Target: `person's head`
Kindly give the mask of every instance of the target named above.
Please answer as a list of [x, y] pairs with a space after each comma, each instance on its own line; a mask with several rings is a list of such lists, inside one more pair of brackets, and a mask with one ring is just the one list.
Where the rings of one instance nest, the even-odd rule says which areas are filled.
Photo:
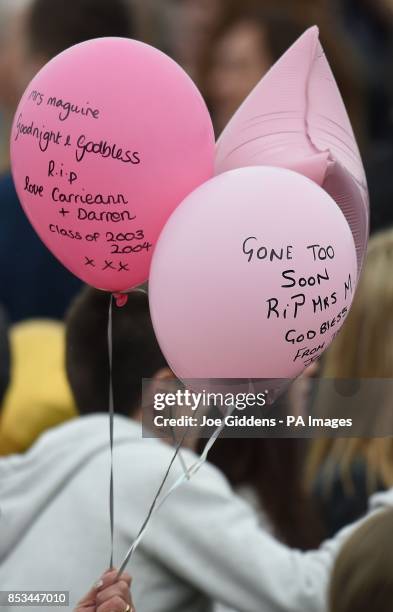
[[5, 312], [0, 307], [0, 412], [1, 414], [1, 409], [4, 398], [10, 383], [11, 362], [8, 326], [8, 321]]
[[[321, 525], [311, 499], [306, 493], [302, 480], [302, 473], [304, 461], [305, 441], [297, 439], [257, 438], [233, 438], [219, 437], [209, 453], [209, 462], [217, 467], [221, 471], [236, 490], [245, 492], [268, 517], [276, 537], [289, 546], [300, 549], [316, 548], [320, 544], [323, 535]], [[197, 449], [201, 453], [206, 443], [206, 439], [200, 439]]]
[[200, 65], [200, 82], [212, 113], [218, 135], [248, 94], [268, 70], [308, 27], [317, 24], [320, 29], [321, 41], [332, 68], [358, 138], [363, 135], [363, 106], [362, 89], [360, 85], [360, 70], [353, 51], [342, 30], [337, 24], [335, 12], [327, 8], [327, 3], [314, 0], [297, 1], [289, 0], [283, 1], [267, 0], [263, 3], [249, 0], [245, 2], [237, 3], [238, 10], [222, 21], [212, 36]]
[[187, 29], [187, 33], [194, 32], [192, 33], [202, 35], [202, 33], [208, 31], [216, 25], [225, 9], [224, 0], [175, 0], [180, 24]]
[[21, 93], [19, 85], [19, 77], [18, 73], [21, 65], [21, 50], [23, 43], [22, 20], [29, 2], [29, 0], [0, 0], [0, 109], [2, 113], [7, 115], [12, 114], [15, 109]]
[[[91, 413], [108, 411], [109, 386], [108, 319], [110, 298], [108, 294], [91, 288], [85, 288], [75, 300], [69, 311], [66, 321], [66, 371], [77, 407], [81, 415]], [[152, 379], [168, 367], [158, 345], [151, 320], [147, 295], [141, 291], [134, 291], [129, 294], [127, 304], [121, 308], [113, 306], [112, 334], [113, 356], [112, 368], [115, 412], [131, 417], [139, 410], [141, 402], [142, 378]]]
[[[362, 12], [372, 21], [385, 28], [391, 28], [393, 24], [393, 4], [392, 0], [360, 0], [356, 3], [352, 3], [351, 7], [353, 12], [357, 11]], [[372, 22], [371, 27], [374, 25]]]
[[[370, 241], [366, 261], [352, 307], [343, 327], [324, 357], [322, 374], [324, 378], [357, 380], [368, 379], [393, 379], [393, 228], [374, 236]], [[350, 471], [355, 461], [360, 459], [366, 465], [370, 494], [381, 484], [386, 487], [393, 487], [393, 439], [389, 437], [374, 438], [369, 436], [364, 438], [357, 438], [314, 441], [310, 455], [308, 465], [308, 480], [311, 485], [322, 465], [328, 467], [327, 480], [332, 477], [338, 465], [344, 481], [350, 486]], [[391, 386], [379, 380], [377, 385], [364, 384], [364, 397], [370, 387], [370, 405], [359, 406], [364, 412], [365, 418], [370, 411], [373, 420], [378, 413], [383, 418], [391, 414]], [[329, 418], [329, 410], [337, 404], [337, 396], [330, 396], [330, 387], [322, 388], [315, 401], [319, 412]]]
[[[52, 58], [69, 47], [93, 38], [109, 36], [132, 37], [134, 32], [130, 7], [130, 3], [124, 0], [24, 0], [23, 9], [18, 13], [18, 17], [15, 23], [15, 32], [9, 41], [12, 49], [13, 64], [12, 69], [16, 92], [19, 98], [29, 82], [40, 68]], [[23, 0], [17, 1], [22, 4]]]
[[240, 105], [258, 82], [279, 58], [295, 41], [301, 35], [303, 28], [286, 12], [279, 12], [272, 10], [254, 10], [246, 12], [241, 16], [225, 22], [217, 31], [212, 41], [207, 59], [208, 67], [204, 69], [205, 75], [205, 93], [212, 112], [217, 132], [222, 130]]
[[162, 8], [166, 14], [167, 38], [166, 47], [168, 51], [185, 69], [194, 79], [198, 80], [198, 67], [206, 47], [215, 29], [222, 23], [234, 17], [238, 12], [240, 8], [238, 0], [171, 0], [171, 2], [164, 4]]
[[[307, 441], [293, 438], [281, 439], [274, 437], [250, 437], [226, 437], [225, 432], [216, 441], [209, 453], [209, 462], [218, 467], [234, 488], [245, 492], [267, 516], [277, 538], [291, 547], [305, 550], [317, 548], [323, 539], [324, 533], [321, 521], [311, 497], [306, 490], [303, 479], [304, 462], [306, 457]], [[278, 399], [271, 408], [271, 413], [277, 420], [284, 419], [286, 414], [295, 414], [305, 399], [298, 398], [295, 406], [293, 393], [285, 392]], [[206, 439], [202, 436], [197, 443], [197, 452], [201, 454], [206, 444]], [[290, 498], [291, 503], [287, 503]]]
[[331, 580], [329, 595], [329, 612], [388, 612], [392, 611], [393, 591], [393, 547], [391, 543], [391, 535], [393, 531], [393, 510], [379, 512], [365, 522], [358, 528], [344, 545], [336, 561]]

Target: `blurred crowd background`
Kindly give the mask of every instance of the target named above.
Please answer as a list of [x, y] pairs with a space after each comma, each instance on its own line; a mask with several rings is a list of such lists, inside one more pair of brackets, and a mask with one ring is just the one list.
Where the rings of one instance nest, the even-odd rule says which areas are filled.
[[[0, 418], [0, 455], [26, 451], [44, 430], [78, 414], [64, 374], [64, 315], [82, 285], [61, 267], [36, 237], [19, 206], [9, 170], [9, 135], [12, 118], [21, 94], [36, 71], [52, 57], [70, 45], [92, 37], [106, 35], [132, 36], [162, 49], [182, 65], [200, 87], [211, 112], [218, 137], [236, 109], [269, 68], [309, 25], [319, 25], [320, 37], [342, 93], [363, 157], [370, 190], [372, 239], [363, 279], [349, 320], [321, 367], [330, 376], [393, 378], [393, 0], [128, 0], [128, 4], [112, 0], [0, 0], [0, 139], [1, 167], [0, 190], [0, 301], [5, 311], [2, 329], [10, 325], [10, 345], [1, 343], [5, 399]], [[235, 486], [252, 488], [255, 501], [263, 506], [280, 537], [287, 543], [306, 548], [318, 544], [326, 534], [331, 534], [366, 511], [369, 493], [393, 486], [393, 445], [390, 438], [382, 440], [338, 440], [314, 443], [311, 448], [297, 441], [262, 441], [224, 440], [217, 444], [211, 458]], [[275, 483], [286, 481], [285, 496], [295, 502], [288, 507]], [[322, 509], [311, 517], [311, 504], [316, 498]], [[242, 457], [242, 462], [231, 465], [231, 457]], [[269, 470], [273, 477], [262, 478]], [[393, 397], [382, 399], [393, 404]]]
[[[199, 86], [208, 104], [218, 136], [245, 97], [271, 66], [305, 29], [314, 24], [319, 26], [321, 39], [347, 107], [365, 164], [371, 196], [371, 231], [375, 232], [392, 224], [393, 175], [390, 169], [393, 162], [393, 91], [391, 76], [393, 65], [393, 2], [389, 0], [219, 0], [126, 0], [109, 4], [109, 0], [78, 0], [72, 13], [66, 0], [0, 0], [0, 200], [0, 261], [6, 260], [12, 251], [13, 266], [0, 267], [0, 299], [13, 323], [36, 316], [61, 319], [71, 298], [80, 289], [80, 284], [56, 262], [39, 241], [19, 208], [9, 171], [9, 137], [11, 121], [19, 99], [29, 81], [44, 63], [66, 47], [86, 39], [104, 35], [132, 36], [160, 48], [181, 64]], [[24, 236], [15, 244], [15, 235]], [[19, 285], [23, 277], [23, 290]]]

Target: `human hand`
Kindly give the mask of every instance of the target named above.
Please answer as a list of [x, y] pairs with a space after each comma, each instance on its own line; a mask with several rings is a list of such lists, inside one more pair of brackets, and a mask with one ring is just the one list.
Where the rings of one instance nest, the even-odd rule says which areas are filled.
[[74, 612], [135, 612], [132, 602], [130, 593], [131, 577], [127, 574], [123, 574], [117, 579], [117, 570], [109, 570], [103, 575], [101, 579], [77, 605]]

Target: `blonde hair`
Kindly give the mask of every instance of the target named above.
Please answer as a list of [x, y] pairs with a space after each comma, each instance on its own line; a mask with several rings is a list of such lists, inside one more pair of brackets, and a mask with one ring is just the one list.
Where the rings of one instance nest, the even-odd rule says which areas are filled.
[[[323, 370], [323, 377], [336, 379], [393, 378], [393, 228], [374, 236], [370, 241], [365, 265], [352, 308], [342, 330], [327, 353]], [[393, 486], [393, 438], [320, 439], [312, 445], [308, 460], [306, 475], [307, 482], [310, 487], [322, 465], [326, 468], [327, 480], [332, 479], [337, 466], [347, 491], [353, 487], [351, 479], [351, 467], [356, 459], [362, 459], [366, 465], [368, 490], [371, 494], [381, 482], [386, 488]], [[392, 397], [386, 397], [386, 389], [381, 384], [379, 393], [372, 401], [386, 407], [392, 403]], [[328, 406], [330, 398], [322, 397], [316, 400]]]
[[387, 612], [392, 611], [393, 591], [393, 547], [391, 543], [391, 535], [393, 531], [393, 510], [378, 511], [378, 513], [366, 521], [358, 528], [344, 545], [336, 561], [332, 575], [329, 593], [329, 612]]

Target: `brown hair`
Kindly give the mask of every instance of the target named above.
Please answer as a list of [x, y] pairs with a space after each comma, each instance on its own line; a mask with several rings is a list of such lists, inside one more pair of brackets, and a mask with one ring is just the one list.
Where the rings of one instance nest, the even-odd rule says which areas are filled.
[[212, 54], [217, 43], [231, 30], [239, 24], [251, 22], [263, 29], [266, 36], [269, 49], [271, 51], [273, 62], [277, 61], [282, 54], [289, 48], [302, 33], [304, 28], [293, 17], [288, 11], [276, 8], [272, 6], [267, 7], [263, 6], [254, 7], [249, 1], [241, 4], [236, 3], [236, 10], [228, 8], [223, 14], [220, 22], [214, 30], [210, 38], [209, 43], [202, 55], [202, 60], [200, 66], [200, 82], [202, 90], [205, 89], [211, 64]]
[[[304, 550], [317, 548], [323, 539], [322, 527], [312, 501], [304, 489], [302, 477], [306, 441], [299, 439], [224, 438], [218, 438], [209, 454], [208, 460], [222, 471], [234, 488], [238, 489], [245, 488], [253, 492], [260, 507], [270, 519], [276, 536], [288, 546]], [[206, 440], [201, 440], [198, 451], [202, 451]]]
[[[66, 371], [78, 410], [83, 415], [94, 412], [108, 412], [109, 384], [108, 319], [110, 295], [92, 288], [84, 288], [74, 301], [68, 313], [66, 321]], [[127, 304], [120, 309], [113, 304], [112, 324], [113, 357], [113, 386], [115, 411], [126, 416], [132, 415], [141, 405], [142, 378], [151, 378], [160, 370], [168, 366], [157, 341], [151, 320], [147, 295], [140, 291], [132, 291], [128, 296]]]
[[360, 526], [345, 544], [338, 557], [333, 571], [329, 593], [329, 612], [388, 612], [392, 611], [393, 591], [393, 547], [391, 543], [391, 536], [393, 532], [393, 510], [379, 512]]
[[132, 37], [134, 32], [134, 26], [131, 11], [125, 0], [34, 0], [28, 10], [26, 28], [30, 51], [46, 58], [52, 58], [69, 47], [88, 40], [107, 36]]

